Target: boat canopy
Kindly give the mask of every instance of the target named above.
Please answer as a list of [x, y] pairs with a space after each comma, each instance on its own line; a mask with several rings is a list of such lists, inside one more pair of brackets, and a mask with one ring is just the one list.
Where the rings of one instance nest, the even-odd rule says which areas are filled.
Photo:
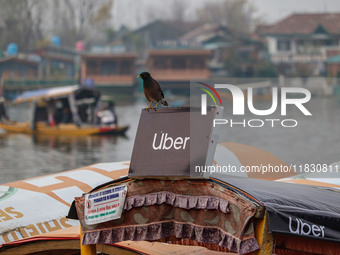
[[[269, 232], [279, 233], [307, 237], [324, 240], [340, 241], [340, 231], [339, 227], [340, 215], [340, 204], [339, 189], [331, 187], [324, 182], [324, 186], [305, 185], [278, 181], [273, 181], [233, 176], [233, 177], [219, 173], [215, 173], [210, 177], [218, 183], [229, 185], [245, 192], [251, 196], [257, 199], [260, 203], [264, 205], [269, 216]], [[321, 178], [317, 180], [327, 181], [327, 178]], [[320, 231], [313, 231], [320, 228]], [[337, 173], [333, 175], [336, 178]]]
[[[90, 92], [91, 91], [93, 93], [90, 93], [92, 97], [99, 97], [99, 92], [98, 92], [93, 89], [80, 87], [79, 85], [72, 85], [70, 86], [56, 87], [52, 88], [35, 90], [30, 91], [26, 91], [20, 95], [15, 99], [13, 103], [15, 104], [34, 101], [43, 100], [53, 99], [56, 98], [65, 97], [74, 93], [76, 95], [80, 93], [82, 94], [86, 91]], [[88, 95], [84, 97], [90, 97], [90, 95]]]

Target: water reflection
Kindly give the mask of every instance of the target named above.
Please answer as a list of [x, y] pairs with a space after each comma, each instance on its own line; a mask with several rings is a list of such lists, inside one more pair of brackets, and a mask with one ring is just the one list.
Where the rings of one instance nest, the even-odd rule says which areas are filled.
[[[107, 144], [113, 145], [117, 144], [118, 138], [117, 136], [95, 136], [93, 137], [89, 136], [85, 137], [79, 136], [81, 137], [73, 136], [59, 136], [37, 135], [32, 135], [32, 141], [36, 147], [40, 147], [43, 150], [49, 150], [53, 149], [63, 153], [69, 153], [73, 151], [84, 152], [92, 151], [94, 149], [95, 151], [97, 147], [103, 148], [107, 147]], [[128, 139], [126, 136], [122, 138]]]
[[1, 171], [1, 175], [0, 183], [4, 183], [16, 180], [21, 179], [73, 169], [100, 162], [110, 162], [130, 159], [130, 138], [121, 136], [117, 137], [111, 136], [98, 136], [76, 137], [54, 136], [16, 134], [1, 134], [0, 139]]
[[[0, 183], [5, 183], [17, 180], [59, 172], [61, 171], [75, 169], [80, 167], [97, 163], [129, 160], [131, 156], [134, 139], [139, 119], [140, 111], [145, 106], [143, 102], [134, 104], [121, 106], [117, 106], [118, 117], [121, 124], [130, 126], [125, 136], [56, 136], [38, 135], [14, 134], [0, 132]], [[22, 107], [10, 109], [13, 115], [24, 118], [25, 113], [27, 115], [28, 109]]]

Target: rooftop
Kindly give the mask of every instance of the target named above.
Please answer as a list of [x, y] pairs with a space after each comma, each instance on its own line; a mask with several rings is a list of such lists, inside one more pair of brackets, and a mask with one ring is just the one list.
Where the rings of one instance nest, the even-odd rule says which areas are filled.
[[161, 49], [159, 50], [150, 50], [149, 53], [150, 56], [166, 56], [170, 55], [175, 56], [196, 55], [201, 55], [199, 56], [206, 55], [210, 55], [210, 51], [209, 50], [201, 49], [177, 49], [173, 50]]
[[23, 64], [37, 66], [39, 65], [39, 62], [33, 59], [30, 59], [29, 56], [21, 55], [17, 55], [15, 56], [10, 56], [2, 58], [0, 58], [0, 64], [3, 63], [12, 61], [13, 62], [21, 63]]
[[263, 35], [264, 34], [304, 34], [321, 33], [340, 34], [340, 13], [302, 13], [298, 14], [293, 14], [282, 20], [272, 25], [258, 26], [258, 33]]
[[107, 59], [120, 58], [137, 58], [138, 55], [135, 53], [84, 53], [86, 54], [82, 54], [82, 58], [90, 59], [93, 58]]

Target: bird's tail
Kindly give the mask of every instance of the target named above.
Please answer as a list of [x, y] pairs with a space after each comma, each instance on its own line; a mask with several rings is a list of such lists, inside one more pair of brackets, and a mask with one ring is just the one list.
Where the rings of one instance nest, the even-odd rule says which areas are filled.
[[168, 104], [166, 100], [162, 99], [162, 101], [160, 103], [164, 106], [168, 106]]

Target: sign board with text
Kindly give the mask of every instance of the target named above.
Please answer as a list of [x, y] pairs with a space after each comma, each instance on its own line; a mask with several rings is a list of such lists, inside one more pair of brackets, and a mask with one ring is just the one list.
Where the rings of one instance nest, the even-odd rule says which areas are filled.
[[127, 192], [127, 185], [121, 185], [119, 186], [115, 186], [111, 187], [95, 192], [85, 195], [85, 213], [84, 211], [85, 218], [85, 222], [87, 225], [91, 225], [100, 223], [112, 220], [119, 219], [121, 216], [124, 206], [125, 199]]
[[[196, 176], [190, 175], [193, 164], [205, 165], [209, 149], [211, 148], [213, 127], [213, 121], [217, 113], [217, 107], [209, 107], [206, 115], [202, 116], [199, 108], [181, 107], [179, 108], [166, 108], [146, 110], [142, 110], [133, 150], [129, 172], [129, 177], [155, 177], [159, 178], [182, 177], [203, 177], [202, 175]], [[195, 125], [194, 133], [189, 125]]]

